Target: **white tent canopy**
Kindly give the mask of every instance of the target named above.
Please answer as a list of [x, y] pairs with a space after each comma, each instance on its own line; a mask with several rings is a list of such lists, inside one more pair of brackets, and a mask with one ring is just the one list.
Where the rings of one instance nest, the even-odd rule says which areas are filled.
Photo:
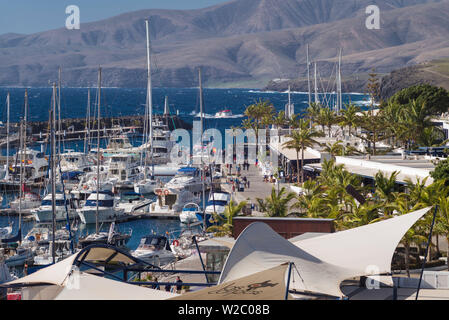
[[283, 263], [294, 262], [300, 278], [290, 285], [291, 289], [340, 297], [345, 295], [340, 290], [340, 283], [347, 279], [360, 276], [371, 275], [375, 269], [377, 274], [391, 272], [391, 262], [394, 251], [406, 231], [430, 209], [426, 208], [412, 213], [353, 229], [299, 241], [294, 244], [283, 238], [264, 223], [254, 223], [249, 226], [241, 233], [229, 255], [220, 278], [219, 284], [245, 277], [255, 273], [275, 267]]
[[[42, 269], [25, 277], [10, 282], [4, 285], [20, 285], [24, 287], [30, 286], [24, 290], [24, 297], [29, 299], [62, 300], [126, 300], [130, 299], [134, 300], [138, 299], [143, 300], [162, 300], [178, 296], [177, 294], [141, 287], [134, 285], [93, 275], [85, 272], [81, 272], [73, 266], [75, 259], [81, 255], [77, 253], [55, 264]], [[87, 256], [91, 260], [101, 261], [110, 256], [115, 251], [110, 248], [95, 248], [90, 250]], [[133, 262], [123, 254], [118, 253], [110, 261], [126, 263], [127, 262]]]

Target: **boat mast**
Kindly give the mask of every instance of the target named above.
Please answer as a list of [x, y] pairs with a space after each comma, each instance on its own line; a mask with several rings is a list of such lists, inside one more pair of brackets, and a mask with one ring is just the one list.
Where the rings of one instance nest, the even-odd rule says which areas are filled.
[[318, 95], [318, 91], [317, 78], [317, 64], [318, 63], [314, 62], [314, 83], [315, 99], [315, 103], [319, 104], [320, 103]]
[[338, 74], [338, 89], [337, 87], [338, 93], [338, 99], [337, 106], [338, 104], [337, 112], [339, 115], [341, 111], [343, 106], [342, 105], [342, 85], [341, 70], [342, 54], [342, 50], [340, 47], [339, 55]]
[[[151, 172], [152, 178], [154, 173], [153, 144], [153, 111], [152, 90], [151, 67], [151, 62], [150, 58], [151, 54], [150, 47], [151, 49], [150, 43], [149, 20], [146, 20], [146, 25], [147, 59], [147, 103], [149, 118], [149, 125], [150, 147], [150, 156], [152, 160], [152, 174]], [[147, 157], [146, 155], [145, 160], [145, 167], [144, 165], [145, 179], [146, 177]], [[145, 154], [148, 155], [146, 151]]]
[[200, 105], [200, 138], [201, 162], [201, 166], [200, 173], [201, 171], [202, 188], [202, 192], [203, 212], [203, 231], [206, 231], [206, 225], [205, 204], [205, 176], [203, 158], [203, 104], [203, 95], [202, 82], [201, 69], [200, 67], [198, 71], [199, 73], [199, 83]]
[[28, 96], [27, 89], [25, 89], [24, 108], [24, 118], [21, 124], [20, 130], [21, 140], [21, 150], [20, 173], [20, 180], [19, 203], [19, 231], [21, 227], [22, 204], [23, 192], [23, 183], [24, 185], [23, 176], [24, 166], [26, 155], [26, 122], [27, 118], [28, 100]]
[[102, 70], [100, 66], [98, 73], [98, 111], [97, 120], [98, 124], [97, 139], [97, 181], [96, 204], [96, 234], [100, 233], [99, 232], [99, 225], [98, 221], [99, 215], [99, 201], [100, 179], [100, 120], [101, 120], [100, 116], [101, 94], [101, 74]]
[[54, 265], [55, 261], [55, 247], [56, 219], [55, 214], [56, 216], [56, 190], [55, 167], [56, 145], [55, 133], [56, 111], [56, 84], [53, 82], [52, 106], [51, 115], [51, 151], [50, 155], [51, 163], [51, 178], [52, 200], [52, 238], [53, 236], [52, 243], [52, 259]]
[[[20, 158], [20, 170], [19, 174], [20, 178], [19, 202], [19, 231], [21, 230], [21, 226], [22, 206], [22, 194], [23, 174], [23, 170], [24, 154], [23, 129], [24, 125], [23, 124], [23, 119], [21, 119], [20, 126], [19, 134], [19, 138]], [[21, 238], [20, 241], [21, 243]]]
[[8, 180], [9, 178], [9, 131], [10, 113], [10, 94], [8, 91], [7, 96], [7, 129], [6, 127], [7, 133], [7, 150], [6, 165], [6, 169], [5, 180]]
[[60, 66], [58, 69], [58, 153], [57, 151], [58, 157], [58, 159], [61, 151], [61, 135], [62, 131], [61, 122], [61, 74], [62, 70]]
[[309, 44], [307, 44], [307, 70], [308, 88], [308, 93], [309, 107], [312, 101], [311, 92], [310, 75], [310, 69], [309, 52]]
[[88, 88], [88, 93], [87, 110], [86, 114], [87, 126], [86, 130], [87, 129], [85, 137], [84, 153], [87, 154], [90, 150], [90, 121], [91, 123], [90, 115], [91, 111], [90, 110], [91, 99], [90, 92], [90, 88]]

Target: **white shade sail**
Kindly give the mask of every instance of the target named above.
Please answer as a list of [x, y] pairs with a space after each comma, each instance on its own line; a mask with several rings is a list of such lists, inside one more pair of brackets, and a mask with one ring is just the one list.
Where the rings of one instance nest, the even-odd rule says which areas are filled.
[[187, 293], [172, 299], [175, 300], [258, 300], [280, 300], [285, 298], [286, 286], [285, 276], [288, 268], [288, 264], [284, 264], [279, 266], [238, 279], [220, 285], [214, 286], [190, 293]]
[[371, 275], [376, 269], [376, 274], [390, 272], [391, 268], [391, 261], [394, 251], [405, 232], [430, 209], [426, 208], [412, 213], [376, 223], [353, 229], [299, 241], [294, 244], [283, 238], [271, 229], [268, 225], [261, 223], [254, 223], [249, 226], [241, 233], [229, 255], [218, 283], [221, 284], [272, 268], [286, 262], [293, 262], [299, 275], [294, 283], [290, 283], [290, 287], [295, 290], [324, 294], [339, 297], [344, 295], [340, 289], [341, 282], [347, 279], [360, 276]]

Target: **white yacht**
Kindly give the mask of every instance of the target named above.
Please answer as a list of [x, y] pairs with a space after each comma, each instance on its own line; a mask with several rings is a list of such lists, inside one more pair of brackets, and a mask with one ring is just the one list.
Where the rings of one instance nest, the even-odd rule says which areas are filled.
[[109, 164], [108, 168], [107, 179], [115, 182], [116, 187], [121, 188], [133, 188], [135, 183], [138, 179], [140, 175], [140, 170], [138, 166], [137, 158], [137, 154], [127, 154], [121, 153], [109, 156]]
[[[111, 192], [104, 191], [100, 191], [98, 195], [98, 221], [99, 223], [116, 221], [116, 219], [124, 216], [125, 214], [124, 210], [116, 207], [116, 200]], [[97, 193], [95, 192], [90, 195], [82, 208], [78, 210], [78, 214], [80, 218], [82, 223], [87, 224], [96, 223], [97, 205]]]
[[170, 247], [170, 244], [166, 236], [161, 236], [153, 235], [143, 236], [139, 245], [135, 251], [131, 252], [133, 256], [146, 262], [159, 267], [167, 264], [176, 260], [176, 258]]
[[157, 215], [170, 216], [174, 216], [179, 215], [186, 204], [191, 203], [200, 203], [200, 197], [187, 190], [182, 190], [175, 192], [165, 188], [157, 188], [155, 191], [156, 195], [158, 196], [155, 202], [150, 205], [150, 214]]
[[31, 183], [44, 181], [45, 177], [47, 176], [48, 166], [48, 160], [43, 153], [38, 151], [26, 148], [24, 151], [24, 154], [22, 155], [22, 151], [19, 150], [17, 154], [14, 156], [15, 162], [12, 163], [9, 169], [10, 171], [8, 180], [4, 181], [5, 183], [16, 184], [20, 184], [20, 174], [21, 162], [22, 156], [24, 157], [23, 164], [23, 173], [24, 171], [23, 182], [26, 183]]
[[[69, 219], [73, 219], [77, 217], [76, 209], [73, 202], [71, 198], [67, 194], [64, 202], [64, 194], [58, 192], [55, 196], [55, 209], [56, 207], [55, 217], [56, 221], [65, 221], [67, 218], [67, 214], [68, 214]], [[52, 194], [47, 194], [42, 201], [40, 206], [36, 209], [32, 210], [33, 215], [37, 222], [52, 222], [53, 218], [52, 209]], [[67, 208], [67, 213], [66, 212], [66, 206]]]
[[107, 146], [107, 147], [104, 151], [113, 153], [117, 152], [122, 153], [120, 152], [125, 152], [128, 150], [132, 149], [133, 147], [129, 140], [128, 136], [125, 134], [118, 134], [120, 135], [115, 135], [111, 137]]
[[219, 214], [223, 214], [231, 198], [230, 194], [225, 192], [215, 192], [210, 194], [208, 203], [207, 203], [205, 211], [206, 214], [211, 214], [215, 213]]
[[[97, 187], [97, 173], [92, 172], [85, 175], [84, 174], [78, 184], [74, 186], [70, 192], [73, 198], [76, 203], [78, 208], [81, 208], [85, 202], [92, 193], [96, 193]], [[100, 176], [100, 191], [108, 191], [112, 192], [114, 190], [115, 182], [108, 180], [106, 180], [107, 170], [102, 165]]]
[[19, 202], [21, 202], [20, 205], [21, 209], [25, 210], [38, 208], [41, 204], [41, 198], [37, 193], [31, 192], [25, 192], [21, 199], [18, 198], [10, 202], [10, 208], [14, 210], [19, 210]]
[[217, 112], [215, 115], [216, 118], [224, 118], [232, 116], [232, 111], [230, 110], [224, 110]]
[[157, 179], [151, 179], [151, 176], [147, 178], [139, 181], [135, 183], [134, 184], [134, 191], [139, 194], [149, 194], [154, 193], [155, 188], [161, 187], [161, 185], [158, 181]]
[[149, 206], [154, 201], [150, 199], [146, 199], [142, 194], [140, 194], [133, 192], [126, 192], [128, 193], [123, 193], [121, 196], [120, 202], [118, 203], [117, 208], [122, 209], [123, 209], [126, 214], [129, 214], [138, 211], [149, 212]]
[[[202, 192], [203, 183], [201, 177], [201, 173], [199, 169], [194, 167], [185, 167], [180, 169], [179, 169], [177, 173], [165, 186], [166, 189], [170, 189], [173, 192], [178, 192], [182, 190], [186, 190], [195, 193]], [[206, 184], [206, 190], [210, 184], [210, 178], [206, 176], [205, 186]]]
[[93, 161], [89, 158], [87, 154], [80, 152], [76, 152], [69, 150], [68, 152], [60, 154], [60, 166], [62, 172], [75, 172], [79, 171], [84, 172], [89, 172], [92, 170], [92, 166], [94, 165]]
[[202, 211], [198, 204], [194, 203], [189, 203], [184, 206], [184, 207], [182, 211], [179, 216], [180, 220], [181, 223], [186, 224], [191, 224], [199, 221], [197, 215], [198, 214], [202, 214]]

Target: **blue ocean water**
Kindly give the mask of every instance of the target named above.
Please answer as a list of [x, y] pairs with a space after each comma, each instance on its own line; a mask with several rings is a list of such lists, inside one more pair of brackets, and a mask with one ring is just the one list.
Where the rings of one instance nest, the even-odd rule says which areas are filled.
[[[283, 110], [285, 105], [288, 101], [288, 93], [270, 92], [265, 92], [252, 89], [203, 89], [204, 102], [205, 124], [206, 128], [214, 128], [221, 129], [240, 124], [246, 107], [260, 100], [270, 100], [278, 111]], [[110, 117], [132, 115], [144, 115], [146, 96], [146, 89], [103, 88], [101, 102], [101, 117]], [[154, 113], [163, 113], [165, 96], [168, 97], [171, 113], [179, 112], [180, 117], [184, 120], [191, 123], [199, 113], [199, 94], [197, 88], [155, 88], [153, 92]], [[63, 88], [61, 96], [61, 118], [86, 118], [88, 88]], [[52, 88], [32, 88], [28, 90], [29, 100], [29, 111], [28, 120], [33, 121], [47, 121], [51, 102]], [[11, 96], [11, 121], [16, 122], [23, 116], [24, 104], [24, 88], [0, 88], [0, 121], [6, 121], [6, 95], [9, 90]], [[307, 108], [308, 94], [304, 93], [292, 92], [291, 101], [295, 106], [295, 113], [301, 113]], [[355, 94], [343, 94], [343, 103], [352, 102], [362, 106], [366, 104], [368, 95]], [[319, 99], [333, 105], [336, 98], [336, 93], [319, 94]], [[214, 119], [215, 113], [229, 108], [234, 115], [229, 118]], [[92, 111], [96, 100], [96, 89], [90, 89], [92, 98]]]
[[[215, 128], [221, 130], [240, 125], [243, 118], [243, 114], [246, 107], [260, 100], [270, 100], [278, 111], [283, 110], [285, 105], [288, 101], [288, 93], [270, 92], [264, 92], [253, 89], [204, 89], [204, 98], [205, 128]], [[146, 89], [103, 88], [101, 102], [101, 117], [114, 117], [130, 115], [144, 115], [146, 96]], [[198, 89], [194, 88], [156, 88], [153, 92], [154, 114], [163, 113], [165, 96], [168, 97], [171, 113], [178, 113], [181, 118], [190, 124], [199, 115], [199, 98]], [[119, 224], [118, 228], [133, 228], [133, 234], [128, 246], [132, 249], [136, 248], [142, 236], [153, 231], [162, 234], [166, 232], [180, 233], [181, 229], [180, 222], [171, 220], [139, 220]], [[86, 118], [88, 88], [63, 88], [61, 96], [61, 118]], [[47, 121], [51, 102], [52, 88], [32, 88], [28, 90], [29, 102], [29, 109], [28, 120], [33, 121]], [[11, 113], [10, 118], [12, 122], [17, 122], [24, 115], [24, 88], [0, 88], [0, 121], [6, 122], [6, 95], [9, 90], [11, 97]], [[292, 92], [291, 101], [295, 106], [295, 113], [301, 113], [307, 108], [308, 94], [304, 93]], [[368, 96], [363, 94], [343, 94], [343, 103], [351, 102], [363, 106], [367, 104]], [[320, 101], [325, 101], [331, 105], [335, 103], [336, 93], [319, 94]], [[18, 226], [18, 217], [0, 217], [0, 227], [5, 226], [11, 221], [15, 220], [14, 227], [15, 232]], [[229, 108], [233, 113], [233, 117], [216, 119], [214, 117], [215, 113]], [[68, 143], [66, 148], [82, 150], [82, 142]], [[90, 89], [92, 98], [91, 109], [94, 110], [96, 98], [96, 89]], [[80, 234], [94, 231], [95, 226], [88, 226], [87, 229], [80, 229]], [[28, 222], [24, 224], [24, 233], [31, 229], [33, 223]], [[6, 205], [6, 197], [2, 206]], [[104, 226], [104, 230], [108, 230], [108, 226]], [[1, 150], [4, 155], [5, 150]]]

